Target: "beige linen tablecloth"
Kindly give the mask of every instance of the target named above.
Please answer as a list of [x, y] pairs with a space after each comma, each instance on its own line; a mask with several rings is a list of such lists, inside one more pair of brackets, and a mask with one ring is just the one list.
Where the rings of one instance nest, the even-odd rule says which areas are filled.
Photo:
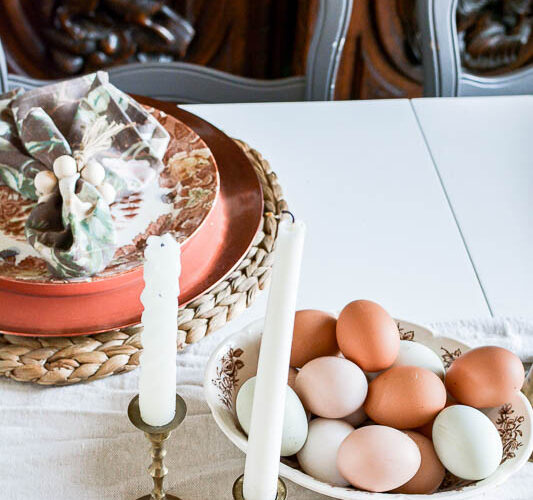
[[[145, 467], [149, 464], [148, 444], [142, 433], [134, 428], [127, 419], [126, 408], [137, 389], [137, 371], [88, 384], [57, 388], [45, 388], [0, 379], [0, 500], [72, 500], [135, 499], [151, 490], [151, 481]], [[189, 412], [186, 420], [170, 439], [167, 460], [170, 472], [167, 483], [169, 492], [178, 495], [184, 500], [230, 500], [233, 481], [243, 471], [244, 455], [226, 439], [218, 429], [203, 398], [202, 383], [204, 367], [211, 352], [225, 336], [233, 331], [240, 323], [216, 333], [178, 355], [178, 391], [187, 401]], [[434, 325], [441, 333], [470, 339], [471, 344], [500, 344], [520, 353], [524, 361], [533, 361], [533, 324], [514, 320], [495, 320], [491, 321], [452, 322]], [[533, 463], [529, 463], [504, 485], [482, 498], [489, 500], [531, 500], [533, 496]], [[288, 482], [290, 500], [316, 500], [325, 498]]]

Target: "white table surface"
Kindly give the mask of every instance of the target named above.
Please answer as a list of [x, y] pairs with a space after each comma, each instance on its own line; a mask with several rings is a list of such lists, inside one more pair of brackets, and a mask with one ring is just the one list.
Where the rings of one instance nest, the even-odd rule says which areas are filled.
[[444, 100], [434, 99], [314, 103], [191, 105], [183, 107], [210, 121], [230, 135], [247, 141], [267, 158], [278, 175], [291, 209], [309, 225], [298, 305], [336, 309], [352, 299], [365, 297], [379, 301], [396, 316], [422, 321], [487, 317], [493, 315], [533, 316], [533, 294], [528, 286], [533, 280], [533, 164], [533, 142], [525, 136], [533, 128], [532, 97], [500, 97]]
[[495, 315], [525, 315], [533, 317], [533, 127], [533, 96], [513, 97], [450, 99], [417, 99], [412, 102], [444, 186], [491, 308]]

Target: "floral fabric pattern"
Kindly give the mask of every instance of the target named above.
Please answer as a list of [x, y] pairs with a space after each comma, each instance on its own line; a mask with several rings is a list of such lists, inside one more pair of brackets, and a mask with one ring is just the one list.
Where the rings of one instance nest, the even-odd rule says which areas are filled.
[[109, 206], [100, 191], [77, 173], [67, 179], [60, 179], [53, 193], [39, 199], [34, 180], [38, 173], [46, 170], [53, 171], [54, 161], [61, 156], [68, 155], [75, 159], [79, 171], [90, 162], [96, 161], [105, 169], [105, 182], [114, 188], [117, 200], [141, 190], [163, 170], [162, 160], [169, 142], [169, 133], [146, 110], [128, 96], [109, 83], [107, 73], [99, 72], [26, 92], [20, 89], [0, 96], [0, 182], [29, 200], [37, 201], [26, 222], [25, 233], [28, 241], [47, 263], [52, 273], [59, 278], [91, 276], [103, 270], [112, 259], [116, 249], [114, 225]]

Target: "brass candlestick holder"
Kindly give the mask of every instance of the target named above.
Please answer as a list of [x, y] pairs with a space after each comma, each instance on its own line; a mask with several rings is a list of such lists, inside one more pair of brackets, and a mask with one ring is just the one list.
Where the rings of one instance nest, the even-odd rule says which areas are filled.
[[[243, 493], [243, 489], [244, 475], [240, 475], [237, 479], [234, 484], [232, 489], [233, 495], [234, 500], [245, 500]], [[277, 491], [276, 500], [287, 500], [287, 489], [285, 484], [281, 478], [278, 478], [278, 486]]]
[[131, 422], [135, 427], [144, 432], [151, 444], [152, 448], [151, 452], [152, 462], [148, 469], [153, 479], [154, 486], [151, 494], [140, 497], [138, 500], [180, 500], [179, 498], [165, 493], [164, 486], [164, 479], [168, 472], [167, 468], [164, 464], [164, 458], [166, 454], [165, 443], [170, 436], [173, 430], [177, 428], [185, 418], [187, 409], [185, 401], [176, 393], [176, 412], [173, 420], [163, 426], [151, 426], [144, 422], [141, 417], [139, 405], [139, 396], [137, 395], [132, 399], [128, 407], [128, 416]]

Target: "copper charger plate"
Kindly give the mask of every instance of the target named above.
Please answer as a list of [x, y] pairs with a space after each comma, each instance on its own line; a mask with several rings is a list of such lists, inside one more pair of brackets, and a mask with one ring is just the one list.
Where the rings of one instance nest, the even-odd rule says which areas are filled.
[[[134, 96], [138, 101], [166, 113], [180, 120], [197, 133], [210, 149], [216, 160], [220, 180], [219, 193], [214, 206], [200, 228], [182, 247], [182, 273], [180, 279], [180, 305], [186, 305], [213, 287], [235, 268], [251, 246], [261, 223], [263, 212], [263, 199], [262, 188], [252, 165], [242, 150], [234, 141], [208, 122], [172, 104], [144, 97]], [[69, 336], [86, 335], [139, 324], [143, 307], [139, 298], [143, 287], [142, 266], [119, 275], [90, 282], [81, 282], [44, 284], [0, 279], [0, 310], [11, 311], [8, 323], [4, 315], [0, 315], [0, 331], [8, 334], [30, 336]]]

